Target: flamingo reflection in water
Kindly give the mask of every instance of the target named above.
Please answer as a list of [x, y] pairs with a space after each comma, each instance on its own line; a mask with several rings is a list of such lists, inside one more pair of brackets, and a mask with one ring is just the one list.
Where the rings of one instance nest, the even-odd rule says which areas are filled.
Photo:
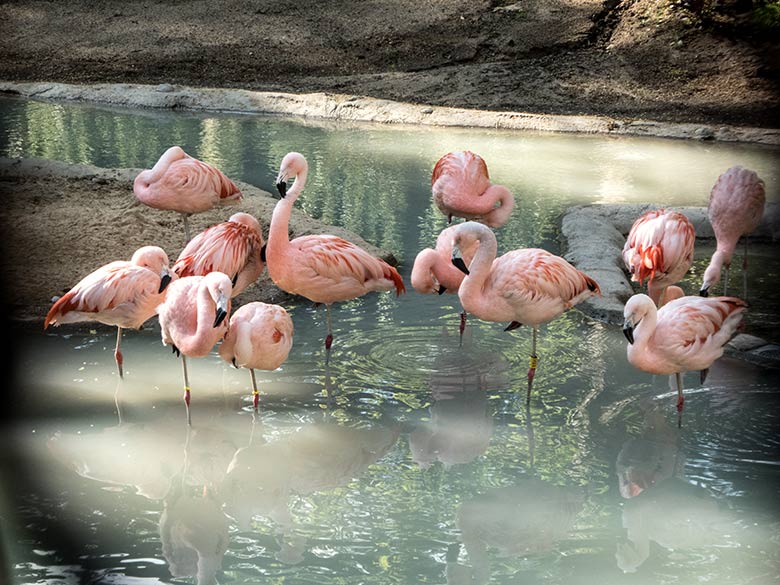
[[497, 549], [500, 556], [524, 556], [538, 554], [552, 550], [556, 543], [568, 535], [583, 507], [584, 495], [580, 488], [557, 486], [546, 481], [531, 478], [517, 482], [514, 486], [494, 489], [463, 503], [457, 513], [456, 523], [461, 532], [461, 541], [466, 550], [471, 569], [457, 563], [457, 544], [449, 551], [447, 573], [448, 585], [487, 584], [491, 577], [491, 563], [489, 549]]

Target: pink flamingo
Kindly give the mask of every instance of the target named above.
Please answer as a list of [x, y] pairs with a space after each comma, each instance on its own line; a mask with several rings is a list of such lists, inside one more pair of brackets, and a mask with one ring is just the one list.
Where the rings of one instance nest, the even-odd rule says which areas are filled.
[[686, 296], [668, 302], [658, 310], [652, 298], [642, 294], [636, 294], [629, 299], [624, 308], [624, 333], [629, 342], [627, 349], [628, 361], [637, 369], [653, 374], [676, 375], [678, 394], [677, 410], [682, 412], [684, 400], [681, 376], [682, 371], [700, 370], [703, 384], [710, 365], [723, 354], [723, 347], [734, 333], [742, 318], [746, 305], [742, 300], [732, 297], [705, 298], [696, 296]]
[[469, 151], [458, 151], [449, 153], [440, 158], [434, 167], [431, 180], [433, 198], [437, 208], [451, 220], [453, 216], [480, 221], [491, 227], [500, 227], [506, 223], [514, 207], [514, 197], [504, 185], [491, 185], [486, 163], [479, 155]]
[[[487, 321], [511, 321], [505, 330], [512, 330], [524, 324], [533, 327], [533, 339], [528, 376], [527, 402], [529, 401], [538, 358], [536, 354], [538, 327], [552, 320], [568, 309], [589, 297], [600, 295], [600, 288], [594, 280], [575, 268], [565, 260], [544, 250], [531, 248], [510, 251], [496, 259], [497, 243], [494, 233], [485, 225], [469, 221], [456, 226], [454, 241], [453, 263], [466, 273], [458, 292], [461, 303], [465, 311]], [[468, 269], [458, 255], [460, 248], [472, 247], [476, 241], [480, 244]]]
[[169, 286], [165, 301], [157, 307], [161, 329], [163, 345], [172, 345], [172, 351], [181, 357], [184, 377], [184, 399], [187, 409], [187, 421], [191, 425], [190, 406], [190, 389], [185, 356], [200, 357], [208, 355], [214, 345], [224, 337], [228, 330], [227, 316], [230, 312], [232, 284], [228, 276], [220, 272], [211, 272], [203, 276], [191, 276], [178, 279]]
[[287, 311], [279, 305], [256, 302], [251, 302], [240, 307], [231, 317], [228, 332], [219, 348], [219, 354], [227, 362], [237, 367], [249, 368], [253, 390], [253, 406], [256, 411], [258, 407], [259, 396], [254, 369], [275, 370], [286, 361], [293, 343], [293, 322]]
[[233, 215], [226, 221], [209, 227], [189, 241], [173, 266], [173, 271], [180, 277], [203, 275], [214, 271], [226, 273], [233, 282], [232, 295], [234, 298], [258, 279], [265, 265], [262, 259], [262, 248], [264, 244], [260, 222], [250, 214], [240, 212]]
[[[276, 182], [281, 197], [273, 212], [266, 249], [266, 262], [269, 275], [275, 284], [284, 291], [302, 296], [316, 303], [325, 303], [327, 311], [327, 332], [325, 347], [328, 356], [332, 344], [331, 303], [353, 299], [373, 291], [387, 291], [395, 289], [398, 296], [406, 290], [399, 272], [382, 260], [371, 255], [361, 248], [339, 237], [323, 234], [302, 236], [289, 241], [289, 221], [294, 203], [305, 187], [309, 164], [300, 153], [290, 152], [283, 158]], [[287, 191], [287, 179], [295, 178], [293, 186]]]
[[765, 205], [765, 184], [754, 171], [735, 165], [719, 176], [711, 192], [708, 207], [708, 216], [717, 240], [717, 247], [704, 274], [704, 280], [700, 292], [701, 296], [707, 296], [709, 289], [720, 280], [722, 267], [726, 272], [723, 295], [727, 295], [728, 276], [732, 256], [740, 237], [745, 235], [745, 244], [743, 264], [743, 296], [747, 297], [747, 261], [748, 235], [756, 229], [761, 222]]
[[[444, 229], [437, 237], [435, 249], [427, 248], [420, 251], [415, 258], [411, 274], [411, 282], [413, 289], [422, 294], [445, 293], [456, 294], [465, 275], [462, 271], [455, 267], [451, 262], [453, 239], [456, 226], [451, 226]], [[475, 241], [473, 248], [461, 250], [462, 258], [467, 266], [471, 263], [477, 246]], [[461, 338], [464, 331], [467, 317], [465, 311], [460, 316], [460, 330]]]
[[114, 355], [120, 378], [123, 377], [123, 356], [120, 349], [123, 328], [139, 329], [145, 321], [154, 316], [156, 307], [164, 300], [166, 288], [174, 276], [169, 267], [169, 259], [162, 248], [155, 246], [144, 246], [135, 251], [130, 261], [115, 261], [102, 266], [85, 277], [53, 304], [44, 321], [44, 330], [51, 324], [55, 326], [65, 323], [95, 321], [117, 327], [117, 337]]
[[628, 236], [622, 253], [624, 262], [632, 275], [632, 281], [639, 282], [640, 287], [644, 280], [648, 280], [648, 294], [658, 306], [663, 303], [662, 296], [666, 287], [681, 280], [692, 264], [695, 240], [695, 230], [692, 224], [684, 214], [677, 212], [662, 209], [648, 211], [637, 219], [632, 226]]
[[134, 194], [143, 203], [153, 208], [180, 212], [183, 218], [186, 241], [190, 240], [188, 219], [191, 214], [207, 211], [217, 206], [238, 203], [243, 197], [237, 186], [218, 169], [188, 155], [179, 146], [171, 146], [161, 157], [152, 169], [144, 170], [137, 175], [134, 181]]

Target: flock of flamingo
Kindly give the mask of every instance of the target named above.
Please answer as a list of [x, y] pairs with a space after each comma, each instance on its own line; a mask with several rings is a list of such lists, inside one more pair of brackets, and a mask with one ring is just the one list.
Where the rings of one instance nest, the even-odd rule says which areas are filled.
[[[287, 359], [293, 343], [293, 321], [282, 306], [250, 301], [231, 314], [231, 300], [258, 279], [265, 267], [277, 287], [327, 307], [326, 360], [333, 341], [330, 305], [377, 291], [406, 292], [402, 277], [395, 268], [342, 238], [325, 234], [289, 238], [289, 221], [293, 206], [307, 184], [308, 162], [299, 152], [289, 152], [282, 160], [276, 183], [281, 198], [274, 208], [266, 243], [257, 218], [240, 212], [190, 238], [188, 215], [243, 200], [239, 188], [218, 169], [186, 154], [179, 146], [172, 146], [151, 169], [139, 173], [132, 188], [137, 199], [150, 207], [179, 212], [183, 218], [187, 244], [171, 268], [166, 252], [158, 246], [143, 246], [127, 261], [112, 261], [89, 274], [53, 303], [43, 327], [92, 320], [117, 327], [115, 355], [119, 376], [123, 377], [122, 329], [136, 329], [157, 314], [164, 343], [182, 359], [187, 420], [191, 424], [187, 357], [206, 357], [219, 342], [218, 353], [227, 363], [250, 370], [255, 410], [259, 404], [254, 369], [275, 370]], [[717, 249], [705, 274], [699, 296], [687, 296], [675, 284], [683, 278], [693, 261], [695, 227], [684, 214], [663, 209], [644, 213], [632, 226], [622, 254], [633, 281], [647, 284], [647, 294], [634, 294], [625, 305], [623, 331], [628, 341], [627, 359], [635, 368], [653, 374], [676, 375], [679, 412], [684, 404], [681, 371], [701, 371], [701, 381], [739, 325], [747, 302], [727, 294], [728, 268], [740, 236], [745, 236], [745, 268], [747, 261], [747, 236], [760, 224], [765, 204], [765, 185], [756, 173], [735, 165], [720, 176], [711, 191], [708, 212], [717, 240]], [[491, 184], [485, 159], [469, 151], [449, 152], [436, 163], [432, 175], [432, 199], [451, 224], [454, 216], [467, 220], [447, 227], [438, 236], [435, 249], [424, 249], [416, 256], [411, 274], [412, 288], [421, 294], [457, 293], [462, 307], [460, 333], [464, 330], [467, 313], [489, 322], [508, 322], [506, 331], [525, 325], [532, 328], [532, 352], [527, 376], [529, 401], [538, 361], [537, 346], [538, 329], [578, 303], [601, 292], [598, 283], [559, 256], [537, 248], [514, 249], [497, 257], [498, 242], [492, 229], [506, 224], [514, 207], [514, 198], [506, 186]], [[707, 295], [718, 282], [725, 267], [724, 296]]]

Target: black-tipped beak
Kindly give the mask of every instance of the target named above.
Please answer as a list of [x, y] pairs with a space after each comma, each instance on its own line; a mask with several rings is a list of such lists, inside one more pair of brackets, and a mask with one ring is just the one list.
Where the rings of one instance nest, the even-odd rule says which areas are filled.
[[286, 196], [287, 192], [287, 184], [283, 179], [282, 181], [278, 181], [276, 184], [277, 189], [281, 197], [283, 198]]
[[158, 289], [158, 294], [162, 293], [170, 283], [172, 279], [170, 275], [166, 274], [161, 277], [161, 281], [159, 291]]
[[623, 326], [623, 332], [626, 338], [630, 344], [634, 343], [633, 329], [633, 325], [630, 321], [626, 320]]
[[465, 263], [461, 257], [453, 257], [452, 260], [452, 264], [464, 273], [464, 274], [469, 275], [469, 271]]
[[445, 293], [447, 289], [443, 286], [439, 286], [441, 287], [438, 290], [438, 294], [441, 295]]
[[267, 245], [265, 243], [261, 248], [260, 253], [260, 257], [261, 261], [265, 263], [266, 261], [266, 249]]
[[232, 360], [232, 366], [233, 364], [234, 368], [237, 368], [238, 370], [238, 365], [237, 365], [235, 357]]
[[218, 307], [216, 312], [216, 316], [213, 327], [215, 328], [217, 327], [223, 322], [227, 315], [227, 311], [225, 309]]
[[708, 297], [709, 295], [708, 289], [709, 291], [709, 286], [706, 287], [704, 287], [699, 291], [699, 295], [702, 297]]

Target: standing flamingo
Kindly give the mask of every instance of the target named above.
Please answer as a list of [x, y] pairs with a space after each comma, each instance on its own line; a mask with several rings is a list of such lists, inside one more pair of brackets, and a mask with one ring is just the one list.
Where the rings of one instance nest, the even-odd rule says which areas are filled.
[[231, 297], [235, 297], [257, 280], [264, 268], [261, 250], [264, 243], [260, 224], [256, 218], [246, 213], [240, 212], [233, 215], [226, 221], [209, 227], [189, 241], [173, 266], [173, 271], [180, 277], [203, 275], [214, 271], [226, 273], [231, 278], [233, 285]]
[[[437, 238], [435, 248], [425, 248], [418, 253], [415, 259], [411, 274], [411, 282], [413, 289], [422, 294], [431, 294], [436, 293], [440, 295], [446, 292], [456, 294], [465, 275], [462, 271], [455, 267], [451, 262], [453, 239], [456, 226], [451, 226], [444, 229]], [[478, 244], [474, 241], [474, 246], [470, 248], [461, 250], [462, 257], [467, 267], [471, 263]], [[464, 310], [461, 314], [459, 330], [462, 338], [467, 316]]]
[[[533, 339], [528, 376], [527, 402], [529, 401], [538, 358], [536, 351], [538, 328], [562, 314], [566, 310], [586, 299], [600, 294], [600, 289], [596, 281], [579, 271], [565, 260], [544, 250], [531, 248], [510, 251], [496, 259], [497, 243], [495, 235], [487, 226], [474, 222], [465, 222], [455, 227], [453, 263], [466, 273], [458, 292], [464, 310], [484, 320], [496, 322], [511, 321], [505, 330], [512, 330], [524, 324], [533, 327]], [[468, 269], [458, 255], [459, 249], [473, 246], [475, 241], [480, 244]]]
[[710, 365], [723, 354], [723, 347], [734, 333], [742, 318], [746, 305], [742, 300], [731, 297], [704, 298], [696, 296], [687, 296], [673, 300], [658, 309], [651, 298], [643, 294], [636, 294], [629, 299], [624, 308], [624, 333], [629, 342], [627, 349], [628, 360], [634, 367], [652, 374], [676, 374], [678, 394], [677, 410], [682, 412], [684, 401], [680, 372], [700, 369], [703, 384]]
[[711, 192], [708, 208], [708, 216], [717, 240], [717, 247], [704, 274], [704, 280], [700, 292], [701, 296], [707, 296], [709, 289], [719, 281], [721, 276], [721, 269], [725, 267], [724, 289], [723, 294], [727, 294], [729, 270], [732, 256], [740, 237], [745, 235], [745, 244], [743, 264], [743, 296], [747, 297], [747, 261], [748, 235], [756, 229], [761, 222], [765, 205], [765, 184], [754, 171], [735, 165], [719, 176]]
[[219, 354], [227, 362], [237, 367], [249, 368], [253, 390], [253, 406], [256, 411], [258, 407], [259, 395], [254, 369], [275, 370], [285, 362], [292, 346], [294, 329], [292, 319], [284, 308], [278, 305], [259, 302], [251, 302], [239, 308], [231, 317], [228, 332], [219, 348]]
[[44, 321], [44, 330], [50, 325], [88, 321], [95, 321], [117, 327], [117, 337], [114, 355], [120, 378], [123, 377], [123, 356], [120, 349], [123, 328], [139, 329], [145, 321], [154, 316], [156, 307], [164, 300], [166, 288], [173, 278], [166, 253], [158, 246], [144, 246], [135, 251], [130, 261], [114, 261], [99, 268], [85, 277], [53, 304]]
[[458, 151], [449, 153], [440, 158], [434, 167], [431, 181], [433, 198], [437, 208], [451, 220], [453, 216], [480, 221], [491, 227], [500, 227], [506, 223], [514, 207], [514, 197], [504, 185], [491, 185], [486, 163], [479, 155], [469, 151]]
[[632, 276], [632, 281], [639, 282], [640, 287], [644, 280], [648, 280], [648, 294], [657, 305], [663, 304], [662, 296], [666, 287], [681, 280], [692, 264], [695, 239], [695, 230], [692, 224], [684, 214], [663, 209], [648, 211], [637, 219], [632, 226], [622, 252], [623, 259]]
[[187, 409], [187, 421], [191, 425], [190, 404], [190, 389], [185, 356], [200, 357], [208, 355], [214, 345], [224, 337], [228, 330], [228, 322], [224, 319], [230, 314], [232, 285], [229, 277], [222, 272], [212, 272], [204, 276], [191, 276], [178, 279], [169, 287], [165, 301], [157, 309], [161, 329], [163, 345], [172, 345], [173, 352], [181, 356], [184, 379], [184, 399]]
[[207, 211], [217, 206], [238, 203], [243, 197], [237, 186], [218, 169], [188, 155], [178, 146], [171, 146], [161, 157], [152, 169], [144, 170], [137, 175], [134, 181], [134, 194], [143, 203], [153, 208], [180, 212], [183, 218], [186, 241], [190, 240], [188, 219], [191, 214]]
[[[358, 298], [368, 292], [396, 290], [398, 296], [406, 290], [399, 272], [382, 260], [371, 255], [361, 248], [339, 237], [323, 234], [302, 236], [290, 241], [288, 227], [293, 205], [305, 186], [308, 170], [307, 160], [299, 153], [290, 151], [283, 159], [276, 182], [281, 197], [273, 212], [266, 249], [266, 260], [268, 272], [274, 283], [281, 289], [287, 292], [300, 295], [316, 303], [325, 303], [327, 311], [327, 332], [325, 346], [328, 357], [332, 343], [331, 303]], [[294, 176], [295, 182], [288, 192], [286, 181]]]

